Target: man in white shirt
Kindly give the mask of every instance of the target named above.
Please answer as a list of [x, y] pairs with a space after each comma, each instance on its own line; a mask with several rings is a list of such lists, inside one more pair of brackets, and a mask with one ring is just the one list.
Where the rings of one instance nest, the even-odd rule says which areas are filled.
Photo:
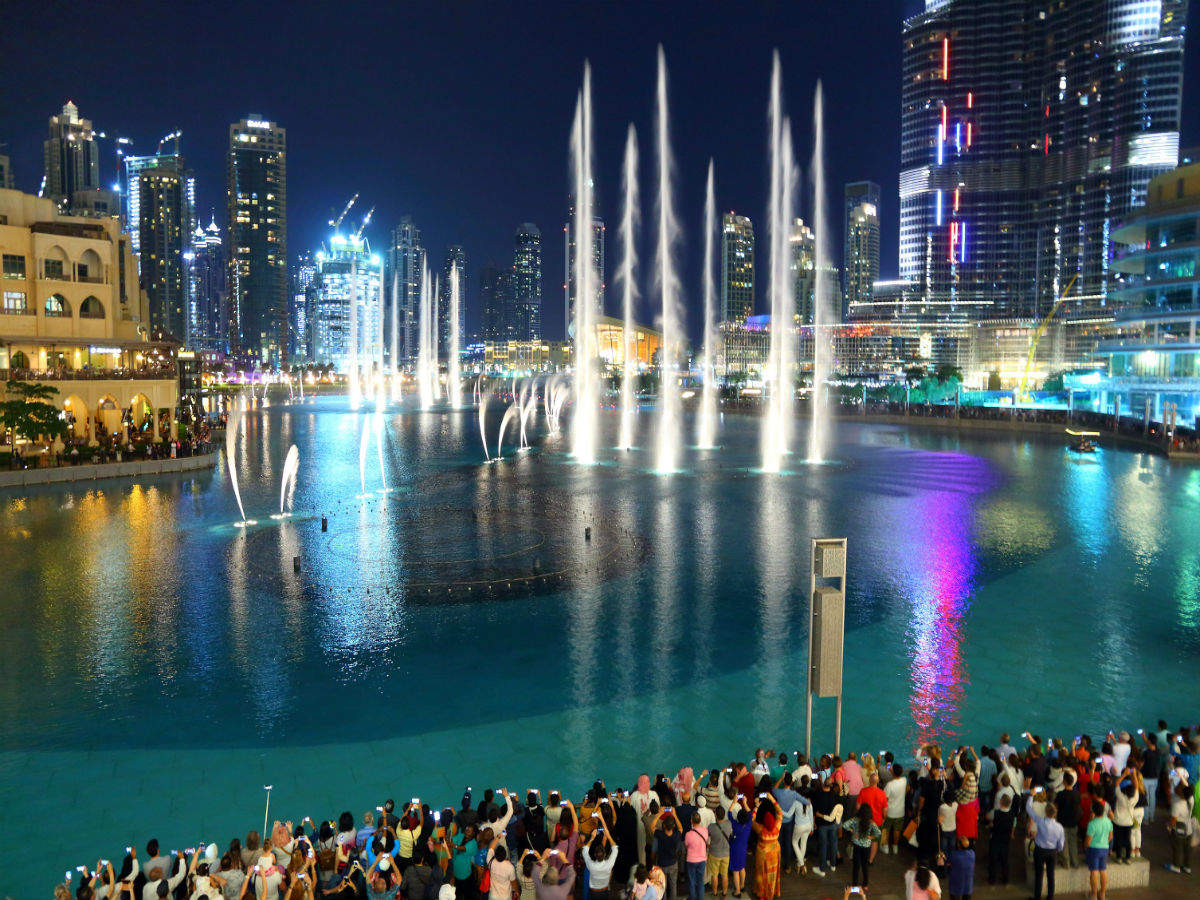
[[[163, 869], [157, 866], [148, 872], [148, 878], [142, 892], [142, 900], [159, 900], [170, 895], [183, 880], [194, 871], [200, 854], [194, 851], [190, 866], [179, 864], [177, 874], [167, 876]], [[186, 858], [182, 852], [177, 855], [182, 859]]]
[[884, 788], [887, 803], [882, 830], [882, 851], [886, 854], [897, 854], [899, 841], [903, 831], [908, 780], [903, 777], [903, 768], [898, 764], [893, 764], [891, 777]]
[[1114, 772], [1119, 775], [1125, 770], [1132, 749], [1130, 737], [1128, 731], [1121, 731], [1116, 737], [1113, 747]]

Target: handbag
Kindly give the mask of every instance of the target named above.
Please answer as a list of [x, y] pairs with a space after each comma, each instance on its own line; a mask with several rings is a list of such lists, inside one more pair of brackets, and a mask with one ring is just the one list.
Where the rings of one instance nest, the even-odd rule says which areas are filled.
[[903, 837], [907, 840], [911, 840], [915, 834], [918, 828], [918, 823], [916, 819], [911, 819], [905, 826], [903, 830]]

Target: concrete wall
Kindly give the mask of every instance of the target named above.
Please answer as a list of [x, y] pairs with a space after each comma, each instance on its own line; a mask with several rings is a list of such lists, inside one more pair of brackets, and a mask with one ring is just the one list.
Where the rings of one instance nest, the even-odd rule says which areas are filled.
[[135, 461], [95, 464], [85, 463], [73, 466], [7, 471], [0, 471], [0, 489], [54, 483], [86, 481], [119, 477], [135, 477], [198, 470], [212, 467], [215, 463], [218, 453], [211, 453], [184, 458]]

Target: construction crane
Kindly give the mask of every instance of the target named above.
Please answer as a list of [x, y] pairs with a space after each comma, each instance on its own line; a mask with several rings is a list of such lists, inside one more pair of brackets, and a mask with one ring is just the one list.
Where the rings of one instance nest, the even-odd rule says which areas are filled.
[[360, 226], [353, 236], [356, 242], [360, 240], [363, 232], [371, 220], [375, 207], [372, 207], [365, 216]]
[[346, 216], [349, 212], [360, 195], [356, 192], [346, 204], [340, 215], [333, 219], [329, 219], [329, 226], [335, 229], [339, 228]]
[[176, 130], [164, 136], [158, 143], [156, 154], [161, 156], [165, 144], [173, 141], [175, 145], [175, 152], [178, 156], [179, 150], [179, 141], [181, 137], [181, 130]]
[[1031, 398], [1028, 387], [1030, 373], [1035, 359], [1038, 343], [1048, 328], [1051, 321], [1067, 297], [1078, 276], [1077, 272], [1070, 280], [1065, 288], [1047, 313], [1038, 324], [1031, 337], [1027, 358], [1021, 378], [1018, 384], [1015, 396], [1017, 402], [1028, 402]]

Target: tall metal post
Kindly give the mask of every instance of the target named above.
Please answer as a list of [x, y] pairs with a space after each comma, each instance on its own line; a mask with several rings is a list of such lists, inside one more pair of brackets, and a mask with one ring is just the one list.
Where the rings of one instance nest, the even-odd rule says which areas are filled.
[[809, 653], [806, 680], [806, 714], [805, 753], [811, 757], [812, 703], [814, 695], [836, 698], [835, 753], [840, 753], [842, 697], [842, 680], [846, 583], [846, 538], [841, 538], [812, 539], [810, 551], [809, 630]]

